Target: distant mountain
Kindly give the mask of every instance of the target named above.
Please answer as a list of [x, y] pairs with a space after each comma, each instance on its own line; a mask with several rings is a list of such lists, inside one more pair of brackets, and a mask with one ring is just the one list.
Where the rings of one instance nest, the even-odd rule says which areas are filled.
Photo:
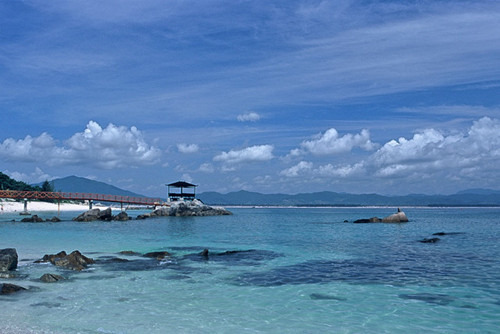
[[457, 194], [461, 195], [464, 194], [469, 194], [488, 195], [496, 195], [500, 194], [500, 190], [485, 189], [479, 188], [475, 188], [473, 189], [469, 189], [457, 192]]
[[215, 192], [205, 192], [197, 195], [197, 197], [207, 204], [218, 205], [247, 205], [251, 206], [255, 205], [298, 206], [368, 206], [372, 205], [377, 206], [500, 206], [500, 191], [494, 191], [484, 190], [480, 191], [477, 189], [473, 192], [466, 191], [452, 195], [429, 195], [415, 194], [400, 196], [387, 196], [375, 194], [354, 194], [330, 192], [326, 191], [322, 192], [295, 194], [297, 195], [275, 194], [262, 194], [254, 192], [241, 191], [222, 194]]
[[89, 193], [104, 194], [124, 196], [143, 197], [148, 197], [143, 195], [139, 194], [116, 187], [103, 182], [96, 181], [81, 177], [73, 176], [69, 176], [67, 177], [61, 178], [50, 181], [53, 185], [54, 191], [69, 192]]

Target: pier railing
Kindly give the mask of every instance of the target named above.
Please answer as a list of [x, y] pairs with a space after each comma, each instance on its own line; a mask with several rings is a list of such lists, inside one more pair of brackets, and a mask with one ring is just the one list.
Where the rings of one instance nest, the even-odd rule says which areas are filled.
[[138, 197], [102, 194], [88, 193], [66, 192], [53, 192], [31, 191], [5, 190], [0, 190], [0, 198], [23, 199], [34, 200], [32, 199], [41, 200], [71, 200], [112, 202], [133, 204], [140, 205], [160, 205], [163, 201], [159, 198]]

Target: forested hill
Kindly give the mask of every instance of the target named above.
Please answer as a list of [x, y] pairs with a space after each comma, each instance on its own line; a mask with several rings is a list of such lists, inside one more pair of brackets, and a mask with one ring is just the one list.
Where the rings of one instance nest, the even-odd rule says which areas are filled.
[[15, 180], [11, 178], [7, 175], [1, 172], [0, 173], [0, 190], [11, 190], [32, 191], [42, 191], [41, 187], [37, 186], [32, 186], [24, 182]]

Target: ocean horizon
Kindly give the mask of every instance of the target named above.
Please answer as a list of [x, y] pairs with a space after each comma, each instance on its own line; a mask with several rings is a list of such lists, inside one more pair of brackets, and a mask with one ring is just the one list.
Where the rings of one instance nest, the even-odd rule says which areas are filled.
[[[234, 213], [230, 216], [198, 217], [162, 217], [122, 222], [76, 222], [71, 220], [78, 212], [61, 212], [62, 222], [21, 223], [18, 213], [0, 213], [0, 248], [17, 248], [19, 263], [13, 279], [0, 279], [0, 283], [12, 283], [29, 289], [19, 293], [1, 296], [0, 333], [339, 333], [496, 333], [500, 325], [500, 251], [498, 244], [500, 228], [500, 208], [491, 207], [401, 207], [411, 222], [398, 224], [352, 224], [355, 219], [386, 216], [395, 212], [395, 207], [253, 207], [226, 206]], [[62, 269], [46, 263], [34, 263], [46, 254], [55, 254], [63, 250], [69, 253], [76, 249], [97, 262], [81, 272]], [[45, 272], [61, 275], [66, 279], [55, 283], [42, 283], [39, 279]], [[171, 255], [161, 259], [143, 257], [147, 252], [166, 251]], [[41, 218], [50, 218], [58, 212], [39, 212]], [[128, 213], [133, 217], [147, 211], [133, 210]], [[435, 242], [422, 242], [436, 237]]]

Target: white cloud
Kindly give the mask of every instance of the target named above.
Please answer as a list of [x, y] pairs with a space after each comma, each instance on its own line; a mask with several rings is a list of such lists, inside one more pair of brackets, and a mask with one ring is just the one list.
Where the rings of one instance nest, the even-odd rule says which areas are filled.
[[42, 182], [47, 180], [51, 180], [53, 177], [46, 173], [40, 168], [36, 167], [34, 172], [29, 174], [19, 172], [15, 171], [11, 172], [7, 170], [4, 171], [4, 174], [8, 175], [12, 178], [19, 181], [22, 181], [29, 184], [34, 184]]
[[214, 161], [218, 161], [222, 162], [226, 164], [236, 164], [240, 163], [253, 162], [266, 161], [270, 160], [274, 157], [272, 153], [274, 146], [270, 145], [258, 145], [245, 148], [241, 150], [231, 150], [228, 152], [223, 152], [213, 158]]
[[29, 162], [43, 162], [49, 165], [84, 164], [106, 169], [152, 164], [158, 161], [161, 153], [157, 148], [150, 146], [145, 142], [140, 131], [135, 127], [128, 128], [123, 126], [117, 126], [110, 124], [104, 129], [96, 122], [90, 121], [83, 132], [76, 133], [61, 146], [47, 133], [43, 133], [38, 137], [27, 136], [23, 139], [17, 140], [10, 138], [4, 140], [0, 145], [0, 157], [10, 161]]
[[198, 170], [198, 171], [206, 173], [213, 173], [215, 170], [212, 164], [208, 163], [204, 163], [202, 164], [201, 164]]
[[299, 152], [309, 152], [315, 155], [326, 155], [343, 153], [351, 151], [354, 147], [360, 147], [361, 149], [369, 151], [374, 149], [378, 146], [371, 142], [369, 131], [364, 129], [358, 134], [347, 134], [341, 137], [335, 128], [331, 128], [324, 133], [317, 135], [315, 139], [307, 141], [303, 141], [301, 144], [301, 151], [295, 149], [291, 151], [290, 155], [294, 156], [298, 155]]
[[195, 153], [199, 151], [199, 148], [197, 144], [191, 144], [179, 143], [181, 144], [177, 144], [178, 151], [181, 153], [187, 153], [187, 154], [191, 153]]
[[280, 174], [281, 175], [288, 177], [296, 177], [300, 175], [300, 174], [304, 172], [311, 171], [313, 167], [313, 163], [311, 162], [301, 161], [296, 165], [289, 168], [281, 171]]
[[241, 114], [237, 116], [237, 120], [241, 122], [255, 122], [259, 120], [260, 120], [261, 116], [257, 113], [253, 112], [249, 112], [251, 113]]

